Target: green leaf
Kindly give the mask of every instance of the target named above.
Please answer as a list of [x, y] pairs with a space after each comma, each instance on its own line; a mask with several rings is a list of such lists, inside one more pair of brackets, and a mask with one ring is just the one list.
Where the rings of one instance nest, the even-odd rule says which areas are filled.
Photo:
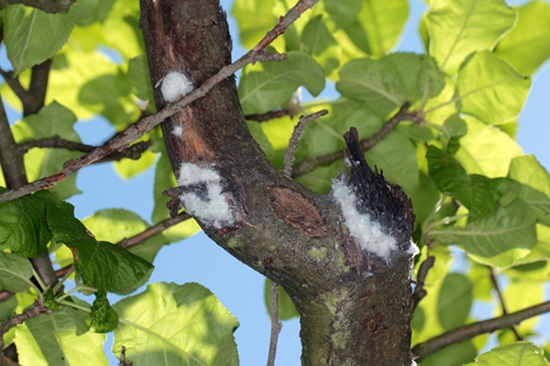
[[112, 352], [119, 353], [122, 346], [126, 346], [126, 357], [133, 361], [135, 365], [164, 365], [168, 366], [180, 364], [191, 365], [238, 365], [238, 357], [233, 332], [238, 325], [238, 321], [219, 301], [209, 290], [196, 283], [182, 285], [163, 283], [156, 283], [148, 286], [145, 292], [119, 301], [114, 307], [120, 318], [119, 326], [115, 331], [115, 340]]
[[513, 365], [514, 366], [548, 366], [550, 363], [545, 359], [543, 350], [540, 348], [529, 342], [516, 342], [516, 343], [501, 345], [494, 348], [490, 351], [483, 354], [476, 358], [475, 362], [468, 363], [464, 366], [474, 366], [478, 365], [493, 366]]
[[[545, 301], [545, 294], [544, 281], [532, 281], [521, 278], [518, 280], [514, 280], [509, 283], [504, 290], [503, 295], [504, 301], [509, 312], [516, 312], [541, 303]], [[520, 334], [528, 334], [534, 331], [535, 326], [539, 323], [540, 318], [536, 317], [530, 317], [532, 318], [526, 319], [516, 326], [516, 328]]]
[[155, 103], [151, 83], [146, 55], [144, 53], [129, 60], [128, 67], [127, 78], [135, 95], [140, 99], [144, 101], [148, 101], [149, 105], [148, 107], [152, 113], [156, 111]]
[[503, 177], [507, 175], [511, 160], [515, 157], [524, 155], [516, 141], [496, 127], [485, 124], [472, 117], [464, 116], [464, 121], [466, 122], [468, 133], [460, 139], [460, 148], [455, 156], [469, 174], [478, 174], [490, 177]]
[[26, 7], [22, 5], [13, 5], [4, 8], [2, 13], [4, 22], [4, 41], [6, 45], [8, 57], [14, 69], [16, 75], [20, 73], [24, 70], [41, 63], [54, 56], [61, 48], [68, 38], [74, 26], [74, 21], [70, 14], [51, 14], [32, 8]]
[[29, 257], [36, 257], [43, 252], [51, 238], [51, 234], [47, 227], [46, 218], [46, 206], [44, 201], [35, 196], [25, 196], [16, 200], [0, 203], [0, 250], [9, 249], [22, 255]]
[[[282, 286], [278, 286], [278, 320], [282, 321], [291, 319], [295, 318], [299, 316], [294, 304]], [[271, 317], [271, 298], [270, 293], [271, 289], [272, 281], [266, 278], [264, 286], [264, 300], [266, 307], [268, 316]]]
[[452, 366], [461, 365], [473, 359], [477, 355], [477, 351], [471, 340], [448, 346], [422, 360], [421, 366]]
[[268, 0], [260, 2], [255, 0], [235, 0], [232, 7], [231, 14], [236, 18], [239, 32], [240, 43], [247, 49], [251, 49], [265, 36], [266, 32], [272, 28], [275, 24], [276, 19], [273, 15], [272, 10], [275, 6], [277, 0]]
[[[118, 242], [126, 238], [129, 238], [145, 230], [151, 226], [136, 213], [122, 209], [105, 209], [95, 212], [93, 216], [85, 218], [82, 222], [95, 236], [97, 240], [109, 240], [113, 242]], [[168, 243], [167, 239], [161, 234], [128, 249], [134, 254], [152, 263], [154, 258], [162, 246]]]
[[440, 323], [445, 330], [453, 329], [464, 324], [467, 319], [472, 303], [472, 285], [467, 277], [461, 274], [455, 273], [450, 273], [445, 278], [441, 286], [441, 290], [439, 294], [437, 306], [437, 312]]
[[501, 60], [491, 52], [485, 51], [474, 54], [459, 71], [457, 83], [457, 92], [460, 97], [461, 111], [475, 116], [485, 122], [492, 124], [504, 124], [515, 120], [518, 116], [525, 101], [530, 88], [531, 82], [530, 78], [521, 76], [506, 62]]
[[77, 336], [77, 328], [74, 318], [70, 313], [72, 309], [62, 309], [64, 310], [41, 314], [37, 317], [26, 320], [24, 324], [17, 327], [15, 333], [15, 341], [19, 357], [19, 363], [25, 365], [41, 366], [62, 365], [87, 365], [108, 366], [108, 360], [102, 348], [106, 338], [104, 334], [89, 332]]
[[493, 48], [504, 33], [513, 26], [516, 18], [516, 12], [507, 6], [503, 0], [432, 0], [430, 4], [430, 10], [428, 14], [426, 23], [430, 39], [429, 46], [429, 52], [437, 61], [442, 70], [449, 74], [454, 74], [466, 57], [474, 51], [489, 50]]
[[302, 48], [311, 55], [319, 55], [332, 45], [336, 44], [335, 40], [332, 36], [326, 25], [320, 15], [311, 19], [306, 25], [302, 33], [301, 38]]
[[19, 292], [26, 292], [29, 288], [34, 286], [30, 280], [33, 274], [33, 269], [31, 263], [26, 257], [13, 253], [5, 253], [0, 250], [0, 289], [14, 293]]
[[468, 175], [462, 166], [453, 158], [434, 146], [429, 146], [426, 157], [428, 161], [430, 177], [441, 192], [450, 194], [463, 204], [470, 211], [469, 220], [471, 222], [490, 214], [496, 206], [497, 202], [508, 190], [509, 184], [503, 178], [497, 179], [492, 179], [479, 175]]
[[248, 66], [243, 70], [238, 90], [240, 99], [244, 114], [263, 113], [281, 106], [289, 100], [291, 96], [299, 86], [305, 86], [312, 95], [316, 96], [324, 89], [325, 83], [325, 78], [323, 69], [312, 57], [302, 52], [294, 51], [288, 53], [287, 59], [281, 62], [266, 62], [252, 66]]
[[[402, 30], [406, 22], [408, 14], [408, 1], [404, 0], [389, 0], [385, 1], [371, 0], [364, 0], [362, 8], [356, 21], [347, 26], [344, 30], [355, 47], [366, 54], [379, 57], [394, 47], [398, 40]], [[352, 3], [354, 11], [357, 5]]]
[[124, 179], [129, 179], [139, 174], [144, 172], [154, 165], [157, 157], [157, 154], [147, 150], [142, 153], [141, 154], [140, 158], [136, 160], [128, 158], [113, 162], [113, 166], [116, 172]]
[[325, 0], [324, 3], [325, 11], [336, 24], [339, 28], [344, 28], [352, 24], [357, 18], [363, 6], [363, 0], [350, 0], [345, 2], [338, 0]]
[[339, 74], [340, 78], [336, 85], [338, 91], [345, 97], [356, 100], [366, 102], [370, 108], [380, 116], [384, 117], [399, 106], [405, 102], [405, 87], [399, 75], [397, 67], [386, 58], [376, 60], [374, 59], [361, 59], [351, 61], [342, 67]]
[[107, 291], [122, 294], [128, 293], [140, 286], [148, 279], [153, 269], [153, 265], [148, 262], [124, 249], [107, 242], [98, 241], [89, 233], [84, 225], [74, 217], [72, 205], [62, 202], [57, 205], [51, 203], [48, 207], [48, 224], [53, 235], [53, 242], [63, 243], [72, 249], [75, 256], [75, 265], [85, 284], [101, 291]]
[[515, 158], [510, 163], [509, 177], [514, 179], [522, 184], [521, 187], [520, 197], [536, 211], [538, 220], [545, 225], [550, 226], [550, 175], [547, 171], [537, 160], [533, 155], [527, 155]]
[[[68, 141], [81, 142], [80, 138], [74, 130], [75, 116], [71, 111], [55, 101], [43, 108], [36, 114], [25, 117], [25, 119], [16, 123], [13, 127], [14, 137], [18, 143], [30, 139], [43, 139], [57, 136]], [[32, 149], [26, 153], [24, 158], [27, 174], [29, 181], [33, 181], [37, 179], [57, 173], [62, 169], [64, 163], [81, 155], [81, 153], [62, 149], [44, 149]], [[81, 192], [76, 187], [76, 174], [67, 177], [61, 182], [50, 190], [58, 200], [66, 199]]]
[[84, 27], [92, 24], [96, 22], [101, 22], [105, 20], [109, 13], [114, 3], [114, 0], [78, 0], [71, 6], [69, 12], [74, 18], [77, 24]]
[[514, 28], [504, 36], [498, 44], [495, 52], [498, 56], [514, 65], [519, 72], [524, 75], [532, 75], [550, 56], [550, 4], [543, 1], [534, 0], [527, 3], [517, 8], [518, 16], [518, 20]]
[[93, 303], [91, 310], [91, 330], [97, 333], [107, 333], [112, 331], [116, 329], [118, 325], [119, 321], [118, 315], [115, 311], [111, 306], [107, 297], [107, 293], [102, 291], [94, 293], [96, 298]]
[[464, 120], [460, 116], [459, 114], [454, 114], [445, 120], [443, 127], [444, 127], [448, 137], [461, 137], [467, 134], [467, 126]]
[[536, 218], [533, 210], [521, 200], [517, 199], [506, 207], [499, 207], [491, 214], [473, 222], [468, 223], [465, 229], [455, 227], [443, 230], [434, 230], [431, 234], [440, 236], [458, 244], [462, 244], [470, 257], [480, 263], [502, 268], [510, 267], [527, 255], [536, 244], [537, 240], [536, 233]]

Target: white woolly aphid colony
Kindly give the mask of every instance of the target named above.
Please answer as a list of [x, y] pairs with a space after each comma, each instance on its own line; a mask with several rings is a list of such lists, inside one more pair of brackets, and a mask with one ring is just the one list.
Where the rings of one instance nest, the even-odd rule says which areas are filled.
[[372, 253], [388, 261], [391, 251], [397, 250], [397, 242], [395, 238], [384, 233], [380, 224], [373, 221], [368, 213], [359, 213], [356, 207], [357, 198], [354, 192], [347, 184], [346, 179], [334, 179], [332, 186], [332, 195], [340, 205], [345, 222], [346, 227], [349, 229], [350, 235], [354, 237], [358, 242], [362, 250]]
[[[192, 215], [202, 221], [218, 229], [234, 224], [235, 219], [229, 201], [233, 201], [233, 197], [228, 193], [222, 193], [221, 177], [216, 171], [210, 168], [202, 168], [192, 163], [182, 163], [180, 167], [179, 177], [177, 181], [179, 186], [185, 189], [179, 197], [186, 210]], [[198, 191], [199, 186], [205, 188]]]
[[160, 82], [161, 84], [161, 91], [163, 98], [166, 102], [170, 103], [190, 93], [194, 88], [191, 80], [181, 73], [176, 71], [169, 71]]

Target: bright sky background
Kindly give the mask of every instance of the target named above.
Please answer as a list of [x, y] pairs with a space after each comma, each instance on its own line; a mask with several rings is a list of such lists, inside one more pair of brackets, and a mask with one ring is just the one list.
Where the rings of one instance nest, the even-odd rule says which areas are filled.
[[[165, 281], [178, 283], [197, 282], [209, 288], [239, 320], [240, 325], [235, 334], [242, 366], [255, 366], [266, 364], [270, 331], [270, 323], [263, 299], [264, 277], [232, 257], [201, 233], [180, 243], [176, 243], [162, 249], [157, 256], [151, 282]], [[110, 164], [98, 164], [86, 168], [77, 175], [77, 187], [85, 193], [74, 197], [69, 201], [75, 205], [77, 217], [83, 218], [102, 208], [122, 208], [134, 211], [149, 221], [153, 207], [152, 191], [154, 174], [153, 168], [128, 181], [121, 180]], [[546, 66], [535, 75], [531, 93], [520, 117], [518, 139], [525, 152], [535, 154], [545, 167], [550, 167], [550, 152], [547, 139], [550, 135], [549, 118], [545, 108], [550, 101], [550, 72]], [[299, 320], [284, 321], [278, 347], [276, 364], [280, 366], [299, 365], [301, 349], [299, 337]], [[410, 0], [411, 14], [398, 50], [423, 53], [423, 47], [417, 32], [420, 16], [425, 9], [425, 4], [420, 0]], [[100, 144], [115, 131], [106, 121], [95, 119], [86, 123], [80, 123], [75, 126], [85, 144]], [[221, 0], [222, 7], [227, 10], [234, 44], [234, 59], [245, 51], [239, 46], [235, 23], [230, 14], [232, 0]], [[335, 97], [334, 88], [322, 95], [328, 99]], [[5, 50], [3, 50], [0, 62], [5, 66]], [[111, 365], [117, 365], [116, 358], [110, 357]], [[514, 6], [525, 1], [508, 1]], [[17, 116], [12, 112], [10, 116], [12, 124]], [[110, 351], [111, 341], [105, 349]], [[111, 296], [112, 303], [118, 298]]]

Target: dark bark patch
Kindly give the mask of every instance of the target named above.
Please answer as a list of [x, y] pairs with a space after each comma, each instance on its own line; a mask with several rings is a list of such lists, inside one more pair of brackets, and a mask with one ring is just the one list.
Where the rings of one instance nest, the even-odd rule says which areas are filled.
[[364, 325], [367, 331], [373, 336], [377, 336], [381, 334], [385, 331], [387, 327], [385, 324], [384, 320], [384, 316], [382, 313], [378, 312], [366, 319], [365, 323]]
[[309, 236], [315, 238], [324, 236], [327, 231], [327, 227], [323, 218], [318, 211], [317, 207], [309, 199], [299, 192], [287, 187], [270, 187], [273, 196], [272, 201], [272, 205], [277, 215], [292, 227], [302, 230]]

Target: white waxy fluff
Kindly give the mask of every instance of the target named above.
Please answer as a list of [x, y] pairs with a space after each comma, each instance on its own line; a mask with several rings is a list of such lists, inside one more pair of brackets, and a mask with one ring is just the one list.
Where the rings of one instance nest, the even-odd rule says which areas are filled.
[[161, 81], [161, 91], [163, 98], [166, 102], [170, 103], [190, 93], [194, 88], [192, 83], [190, 79], [183, 74], [179, 72], [173, 71], [169, 71], [164, 77]]

